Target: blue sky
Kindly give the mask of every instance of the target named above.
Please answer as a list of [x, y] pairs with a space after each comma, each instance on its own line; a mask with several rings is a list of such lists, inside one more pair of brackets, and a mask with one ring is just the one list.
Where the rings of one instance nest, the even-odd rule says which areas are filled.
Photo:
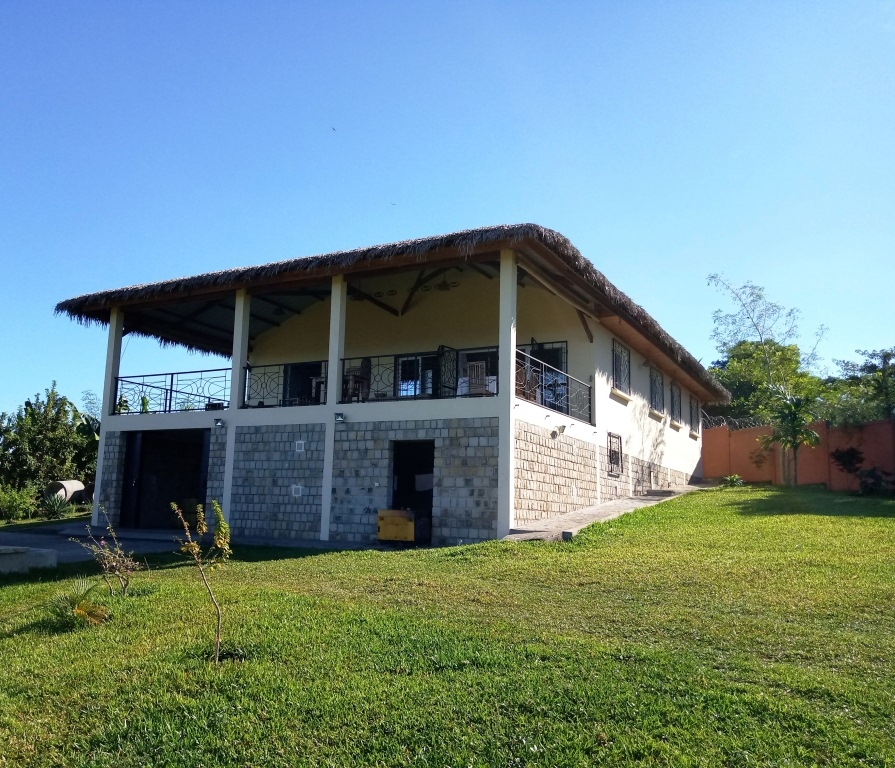
[[[0, 3], [0, 360], [0, 411], [10, 411], [56, 379], [60, 391], [79, 402], [83, 390], [101, 391], [107, 335], [52, 315], [57, 301], [97, 290], [493, 224], [531, 221], [558, 230], [705, 364], [718, 357], [710, 338], [712, 311], [730, 306], [705, 280], [711, 271], [764, 285], [773, 300], [801, 309], [805, 341], [821, 322], [831, 329], [819, 352], [827, 361], [854, 356], [854, 349], [895, 346], [895, 303], [891, 299], [895, 240], [895, 2], [263, 2], [44, 2]], [[128, 339], [123, 355], [123, 374], [218, 367], [223, 362]]]

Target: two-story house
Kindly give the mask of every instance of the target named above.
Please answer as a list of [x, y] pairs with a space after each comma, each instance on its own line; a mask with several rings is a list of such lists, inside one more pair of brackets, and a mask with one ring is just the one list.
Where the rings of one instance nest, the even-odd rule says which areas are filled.
[[[98, 292], [61, 302], [56, 311], [109, 329], [94, 523], [101, 507], [121, 527], [174, 527], [168, 503], [175, 500], [188, 510], [198, 503], [220, 499], [236, 539], [253, 536], [374, 543], [380, 509], [414, 509], [419, 539], [437, 544], [477, 541], [504, 536], [516, 526], [616, 498], [701, 477], [701, 403], [725, 401], [728, 394], [699, 363], [557, 232], [525, 224], [486, 228]], [[130, 332], [230, 358], [217, 370], [151, 374], [119, 371], [122, 338]]]

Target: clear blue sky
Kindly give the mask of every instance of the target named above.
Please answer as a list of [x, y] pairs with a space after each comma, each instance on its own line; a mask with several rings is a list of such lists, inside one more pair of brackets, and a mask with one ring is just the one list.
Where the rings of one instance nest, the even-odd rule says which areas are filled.
[[[827, 359], [854, 357], [854, 349], [895, 346], [892, 281], [895, 258], [895, 5], [891, 2], [335, 2], [27, 2], [0, 3], [0, 411], [10, 411], [55, 379], [61, 392], [80, 402], [82, 389], [101, 390], [107, 334], [53, 315], [54, 303], [85, 292], [499, 223], [535, 222], [559, 231], [704, 363], [718, 358], [710, 339], [712, 310], [729, 305], [706, 282], [707, 273], [722, 270], [733, 282], [757, 281], [776, 301], [802, 309], [805, 337], [822, 322], [831, 330], [819, 352]], [[222, 359], [183, 354], [131, 339], [123, 354], [122, 374], [218, 367]]]

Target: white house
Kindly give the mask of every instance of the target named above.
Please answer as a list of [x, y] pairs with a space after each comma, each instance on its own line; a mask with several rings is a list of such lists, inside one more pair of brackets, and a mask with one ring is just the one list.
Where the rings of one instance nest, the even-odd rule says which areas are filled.
[[[501, 538], [518, 525], [616, 498], [701, 477], [700, 404], [727, 400], [728, 393], [640, 307], [610, 283], [561, 234], [533, 224], [485, 228], [100, 292], [61, 302], [55, 309], [85, 323], [101, 323], [109, 328], [95, 516], [100, 505], [122, 527], [171, 527], [170, 505], [221, 500], [235, 537], [268, 536], [372, 544], [381, 509], [413, 509], [418, 542], [440, 544]], [[230, 364], [212, 371], [122, 375], [119, 366], [122, 337], [130, 332], [225, 356]]]

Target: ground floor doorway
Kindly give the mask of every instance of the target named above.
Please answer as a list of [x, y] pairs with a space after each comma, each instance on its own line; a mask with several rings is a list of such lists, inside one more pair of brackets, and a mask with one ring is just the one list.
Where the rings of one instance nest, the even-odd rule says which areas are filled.
[[395, 441], [393, 445], [392, 509], [408, 509], [414, 511], [414, 543], [421, 546], [429, 546], [431, 542], [434, 479], [434, 441], [428, 440]]
[[151, 529], [167, 529], [180, 527], [176, 517], [171, 510], [171, 502], [176, 502], [192, 522], [195, 518], [196, 505], [205, 503], [207, 484], [210, 429], [168, 430], [127, 432], [120, 527]]

